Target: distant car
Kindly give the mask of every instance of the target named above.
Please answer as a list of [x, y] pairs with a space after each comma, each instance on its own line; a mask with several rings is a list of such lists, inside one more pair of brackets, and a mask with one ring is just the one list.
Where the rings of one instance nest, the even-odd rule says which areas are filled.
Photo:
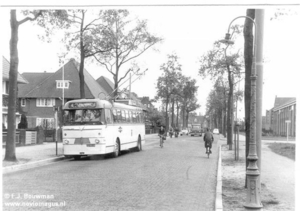
[[201, 130], [192, 130], [190, 133], [191, 136], [200, 136], [201, 138], [202, 134]]
[[215, 128], [214, 130], [213, 128], [213, 134], [217, 134], [218, 136], [219, 132], [219, 129]]
[[189, 133], [187, 129], [182, 129], [184, 130], [181, 130], [179, 134], [182, 136], [183, 135], [188, 135], [188, 133]]

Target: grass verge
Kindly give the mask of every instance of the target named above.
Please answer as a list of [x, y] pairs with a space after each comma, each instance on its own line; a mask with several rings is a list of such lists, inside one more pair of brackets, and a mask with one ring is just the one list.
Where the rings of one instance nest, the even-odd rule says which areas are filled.
[[296, 148], [295, 144], [283, 143], [269, 143], [268, 146], [274, 153], [278, 154], [293, 160], [295, 161], [295, 148]]

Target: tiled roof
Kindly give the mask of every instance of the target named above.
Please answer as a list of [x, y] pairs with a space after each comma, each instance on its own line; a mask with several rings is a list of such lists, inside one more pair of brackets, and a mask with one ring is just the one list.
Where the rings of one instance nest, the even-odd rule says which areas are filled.
[[18, 96], [24, 96], [36, 87], [46, 79], [54, 74], [55, 73], [47, 73], [43, 72], [45, 73], [23, 73], [22, 76], [30, 83], [26, 84], [22, 84], [18, 85]]
[[98, 84], [100, 84], [106, 92], [107, 93], [111, 96], [113, 95], [112, 91], [114, 90], [114, 85], [112, 81], [111, 81], [107, 78], [103, 76], [100, 77], [96, 80]]
[[[100, 94], [103, 93], [106, 95], [107, 95], [107, 93], [105, 89], [98, 83], [97, 82], [90, 74], [85, 68], [84, 70], [84, 79], [87, 86], [92, 95], [96, 98], [100, 97]], [[78, 72], [79, 70], [79, 63], [73, 59], [71, 59], [77, 67]], [[79, 77], [78, 75], [78, 79], [79, 81]]]
[[291, 102], [295, 101], [297, 99], [294, 97], [276, 97], [275, 100], [273, 109], [277, 109], [275, 108], [282, 106]]
[[[4, 81], [8, 81], [9, 79], [9, 74], [10, 64], [8, 60], [3, 56], [2, 57], [2, 80]], [[20, 84], [26, 84], [29, 82], [25, 79], [18, 73], [17, 83], [18, 82]]]
[[[67, 98], [76, 99], [80, 98], [79, 77], [78, 70], [79, 72], [79, 63], [72, 59], [62, 67], [56, 72], [51, 74], [47, 73], [35, 73], [25, 75], [31, 78], [38, 78], [37, 82], [33, 83], [24, 91], [19, 93], [19, 97], [30, 98], [57, 98], [62, 97], [62, 89], [56, 89], [56, 80], [62, 80], [62, 75], [64, 71], [64, 80], [68, 80], [71, 81], [68, 89], [64, 89], [64, 97]], [[101, 92], [107, 93], [84, 68], [85, 88], [85, 98], [97, 98]], [[19, 86], [19, 91], [21, 88]]]

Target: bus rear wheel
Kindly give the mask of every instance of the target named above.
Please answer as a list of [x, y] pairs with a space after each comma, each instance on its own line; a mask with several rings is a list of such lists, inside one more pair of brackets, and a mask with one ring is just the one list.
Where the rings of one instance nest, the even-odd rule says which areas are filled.
[[137, 146], [135, 149], [135, 151], [139, 152], [140, 151], [142, 150], [142, 145], [141, 138], [139, 135], [138, 139]]
[[115, 158], [119, 156], [120, 152], [120, 145], [119, 140], [116, 140], [114, 147], [114, 153], [113, 151], [112, 157]]

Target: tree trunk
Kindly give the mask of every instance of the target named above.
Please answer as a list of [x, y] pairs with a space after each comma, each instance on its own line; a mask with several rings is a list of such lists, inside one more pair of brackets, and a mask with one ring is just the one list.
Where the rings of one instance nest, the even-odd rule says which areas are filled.
[[15, 147], [16, 139], [15, 141], [16, 127], [16, 112], [17, 90], [17, 86], [18, 66], [19, 62], [18, 53], [18, 30], [19, 26], [18, 22], [16, 18], [16, 10], [11, 10], [11, 29], [10, 52], [10, 60], [9, 83], [9, 88], [8, 111], [8, 125], [7, 138], [6, 145], [5, 156], [4, 160], [9, 161], [17, 161], [16, 155], [15, 152]]
[[172, 100], [172, 106], [171, 110], [172, 114], [170, 115], [172, 115], [171, 120], [171, 125], [174, 129], [174, 112], [175, 108], [174, 110], [175, 103], [175, 99], [173, 97]]
[[85, 82], [84, 75], [84, 59], [85, 59], [83, 50], [81, 50], [80, 66], [79, 71], [80, 88], [80, 98], [83, 99], [85, 98], [85, 92], [84, 87], [85, 83], [84, 80]]
[[189, 115], [189, 111], [186, 111], [186, 118], [185, 116], [186, 120], [185, 119], [186, 122], [186, 127], [188, 127], [188, 123]]
[[233, 87], [231, 75], [229, 70], [228, 72], [229, 90], [227, 106], [227, 143], [229, 146], [229, 150], [232, 150], [232, 109]]
[[[244, 97], [245, 115], [245, 130], [246, 140], [245, 155], [247, 159], [249, 153], [250, 133], [250, 116], [251, 94], [251, 78], [250, 80], [252, 67], [253, 53], [253, 22], [250, 20], [246, 18], [245, 20], [244, 29], [244, 50], [245, 72], [245, 78], [244, 93], [245, 99]], [[251, 18], [255, 20], [255, 9], [247, 9], [246, 15]], [[246, 158], [246, 170], [249, 163], [249, 162]], [[247, 180], [245, 176], [245, 186], [247, 189]]]
[[84, 87], [85, 84], [84, 79], [84, 64], [85, 54], [84, 50], [83, 35], [83, 31], [84, 17], [84, 13], [82, 13], [82, 19], [80, 33], [80, 64], [79, 73], [80, 89], [80, 98], [83, 99], [85, 98], [85, 94]]
[[113, 97], [117, 97], [118, 93], [118, 87], [117, 74], [114, 76], [114, 88]]
[[182, 122], [183, 128], [187, 128], [185, 121], [185, 107], [183, 104], [182, 109]]
[[176, 114], [177, 112], [176, 121], [176, 127], [179, 128], [179, 104], [177, 100], [176, 105], [177, 110]]
[[166, 103], [166, 110], [165, 110], [166, 112], [165, 116], [166, 114], [165, 118], [166, 116], [166, 131], [170, 130], [169, 129], [169, 123], [168, 110], [168, 106], [169, 98], [167, 98]]

